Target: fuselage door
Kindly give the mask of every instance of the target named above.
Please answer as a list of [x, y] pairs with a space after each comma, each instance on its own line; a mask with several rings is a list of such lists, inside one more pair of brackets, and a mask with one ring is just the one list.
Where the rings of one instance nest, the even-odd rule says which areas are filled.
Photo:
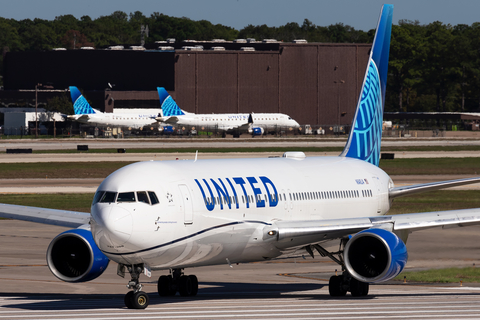
[[179, 185], [179, 188], [182, 200], [184, 215], [184, 224], [193, 224], [193, 208], [191, 196], [187, 186], [182, 184], [183, 185]]

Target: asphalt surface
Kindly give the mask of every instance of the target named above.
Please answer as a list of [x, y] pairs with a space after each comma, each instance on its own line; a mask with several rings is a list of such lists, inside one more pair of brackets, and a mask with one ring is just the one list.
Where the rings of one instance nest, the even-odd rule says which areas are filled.
[[[447, 285], [397, 282], [371, 286], [369, 296], [362, 298], [354, 298], [349, 295], [340, 299], [332, 299], [328, 293], [328, 280], [338, 267], [326, 258], [298, 257], [277, 261], [234, 265], [232, 269], [227, 265], [187, 269], [185, 274], [195, 274], [199, 280], [199, 294], [192, 298], [175, 297], [161, 298], [156, 292], [156, 279], [167, 272], [155, 271], [152, 278], [140, 277], [145, 290], [150, 295], [150, 306], [145, 310], [132, 310], [124, 308], [123, 297], [127, 290], [125, 286], [128, 280], [117, 276], [115, 263], [111, 263], [103, 275], [93, 281], [85, 283], [65, 283], [55, 278], [49, 271], [45, 261], [45, 252], [52, 238], [66, 229], [64, 228], [11, 220], [1, 220], [0, 225], [0, 281], [0, 318], [9, 319], [250, 319], [270, 318], [279, 319], [385, 319], [390, 318], [413, 319], [480, 319], [480, 286], [466, 282]], [[408, 240], [409, 258], [408, 269], [448, 267], [472, 267], [480, 264], [479, 236], [480, 226], [445, 230], [435, 229], [414, 232]]]
[[[332, 299], [328, 293], [328, 280], [338, 266], [326, 258], [296, 257], [277, 261], [234, 265], [232, 269], [227, 265], [188, 269], [185, 274], [196, 274], [201, 285], [197, 297], [191, 298], [174, 297], [160, 298], [156, 292], [156, 280], [163, 272], [154, 272], [152, 278], [141, 277], [145, 290], [150, 296], [150, 306], [145, 310], [129, 310], [124, 307], [123, 297], [127, 290], [125, 286], [128, 280], [116, 276], [116, 265], [112, 263], [102, 276], [90, 282], [73, 284], [60, 281], [51, 274], [46, 265], [45, 252], [51, 240], [65, 228], [10, 220], [0, 220], [0, 319], [153, 319], [257, 319], [261, 318], [292, 319], [480, 319], [480, 287], [467, 281], [446, 285], [396, 282], [371, 286], [369, 296], [362, 298], [354, 298], [348, 295], [341, 299]], [[409, 252], [408, 270], [450, 267], [474, 267], [480, 264], [480, 226], [442, 230], [438, 228], [416, 232], [410, 235], [407, 245]], [[93, 192], [102, 179], [26, 179], [20, 180], [0, 179], [0, 192], [48, 192], [67, 192]], [[101, 157], [112, 158], [112, 155], [73, 154], [65, 157], [33, 154], [29, 155], [12, 155], [0, 154], [0, 162], [30, 160], [34, 162], [49, 161], [65, 161], [69, 157], [86, 161], [104, 161]], [[126, 154], [114, 155], [128, 161], [155, 160], [150, 158], [159, 156], [157, 160], [193, 158], [194, 154], [129, 154], [128, 149]], [[393, 176], [396, 184], [418, 183], [459, 178], [464, 176]], [[200, 154], [201, 157], [232, 156], [232, 154]], [[256, 154], [262, 158], [266, 154]]]

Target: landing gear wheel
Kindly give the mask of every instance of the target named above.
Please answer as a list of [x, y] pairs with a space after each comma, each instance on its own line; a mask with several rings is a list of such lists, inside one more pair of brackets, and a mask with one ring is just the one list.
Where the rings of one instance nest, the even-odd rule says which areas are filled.
[[192, 279], [190, 277], [183, 275], [179, 278], [178, 289], [178, 290], [181, 296], [190, 296], [193, 289], [192, 283]]
[[189, 275], [191, 276], [187, 276], [191, 279], [192, 285], [192, 289], [191, 296], [196, 296], [198, 292], [198, 280], [196, 276], [194, 275]]
[[149, 295], [142, 291], [136, 292], [138, 293], [133, 294], [132, 305], [133, 305], [133, 309], [144, 309], [148, 306], [149, 302]]
[[133, 307], [133, 298], [134, 292], [132, 291], [130, 291], [125, 295], [124, 300], [125, 306], [130, 309], [134, 308]]
[[369, 284], [364, 282], [358, 281], [357, 279], [353, 278], [350, 281], [350, 291], [352, 296], [357, 297], [364, 296], [368, 295], [369, 289]]
[[329, 290], [330, 296], [335, 297], [345, 296], [347, 292], [343, 287], [343, 276], [332, 276], [329, 281]]
[[157, 285], [157, 288], [159, 295], [164, 297], [167, 296], [173, 296], [177, 293], [176, 292], [175, 288], [174, 290], [172, 284], [173, 284], [172, 277], [170, 276], [163, 275], [159, 277]]

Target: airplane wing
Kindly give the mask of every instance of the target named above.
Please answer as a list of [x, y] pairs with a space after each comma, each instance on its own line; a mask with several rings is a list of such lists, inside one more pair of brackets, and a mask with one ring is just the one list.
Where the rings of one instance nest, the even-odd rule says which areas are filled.
[[158, 122], [170, 124], [176, 124], [179, 120], [179, 118], [175, 116], [172, 116], [168, 117], [158, 117], [154, 119]]
[[436, 227], [450, 228], [451, 227], [462, 227], [471, 225], [480, 224], [480, 208], [469, 209], [393, 215], [329, 220], [289, 221], [277, 221], [265, 227], [263, 231], [263, 240], [274, 240], [278, 241], [278, 247], [282, 249], [287, 249], [309, 244], [312, 244], [348, 236], [366, 229], [377, 227], [383, 229], [389, 229], [394, 232], [405, 232], [409, 233], [420, 230]]
[[89, 115], [87, 114], [83, 114], [81, 115], [69, 115], [68, 114], [67, 119], [75, 121], [77, 121], [81, 119], [87, 120], [89, 119]]
[[423, 184], [419, 184], [406, 186], [396, 187], [389, 189], [389, 198], [391, 199], [403, 196], [411, 195], [412, 194], [430, 191], [469, 184], [480, 183], [480, 177], [475, 177], [473, 178], [461, 179], [435, 182]]
[[0, 204], [0, 217], [40, 223], [45, 224], [76, 228], [82, 225], [88, 224], [90, 220], [90, 213], [79, 212], [60, 210], [24, 206], [18, 205]]

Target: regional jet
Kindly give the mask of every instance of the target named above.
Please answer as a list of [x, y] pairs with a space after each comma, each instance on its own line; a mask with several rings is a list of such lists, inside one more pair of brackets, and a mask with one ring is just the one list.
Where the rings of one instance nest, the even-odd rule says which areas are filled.
[[[199, 282], [195, 275], [186, 275], [184, 269], [196, 267], [270, 260], [298, 249], [328, 257], [340, 265], [342, 273], [330, 278], [328, 289], [331, 296], [344, 296], [349, 292], [354, 296], [368, 296], [369, 285], [386, 281], [398, 275], [404, 269], [408, 256], [405, 243], [410, 232], [435, 227], [460, 227], [480, 223], [480, 208], [474, 209], [392, 215], [387, 214], [393, 200], [405, 195], [448, 187], [480, 182], [480, 177], [442, 182], [396, 187], [390, 177], [378, 167], [379, 161], [393, 6], [384, 4], [381, 12], [351, 131], [343, 152], [338, 157], [307, 157], [301, 152], [286, 152], [283, 157], [259, 159], [236, 159], [139, 162], [125, 166], [108, 176], [99, 186], [93, 199], [90, 214], [3, 204], [0, 208], [0, 216], [74, 228], [55, 237], [47, 249], [47, 263], [53, 274], [62, 281], [80, 282], [93, 280], [102, 274], [111, 260], [118, 264], [117, 274], [127, 278], [127, 287], [131, 290], [123, 297], [127, 308], [144, 309], [149, 303], [149, 295], [143, 291], [140, 279], [143, 273], [149, 278], [153, 271], [165, 271], [158, 279], [157, 286], [159, 296], [196, 296]], [[336, 242], [340, 249], [335, 252], [328, 252], [326, 244]]]
[[231, 134], [235, 137], [239, 137], [243, 133], [249, 133], [253, 135], [263, 135], [264, 133], [273, 132], [281, 130], [295, 130], [299, 128], [299, 124], [288, 115], [279, 113], [255, 113], [207, 114], [198, 114], [186, 112], [179, 107], [173, 99], [163, 87], [157, 87], [160, 100], [162, 115], [156, 120], [163, 124], [179, 126], [191, 126], [198, 130], [215, 129], [221, 131], [225, 137], [227, 133]]
[[105, 113], [91, 107], [88, 102], [78, 89], [78, 88], [74, 86], [69, 87], [73, 104], [75, 115], [68, 115], [67, 119], [80, 122], [81, 123], [99, 126], [106, 126], [121, 127], [131, 129], [141, 129], [146, 126], [153, 126], [157, 127], [158, 123], [155, 119], [159, 114], [149, 114], [148, 112], [140, 113]]

